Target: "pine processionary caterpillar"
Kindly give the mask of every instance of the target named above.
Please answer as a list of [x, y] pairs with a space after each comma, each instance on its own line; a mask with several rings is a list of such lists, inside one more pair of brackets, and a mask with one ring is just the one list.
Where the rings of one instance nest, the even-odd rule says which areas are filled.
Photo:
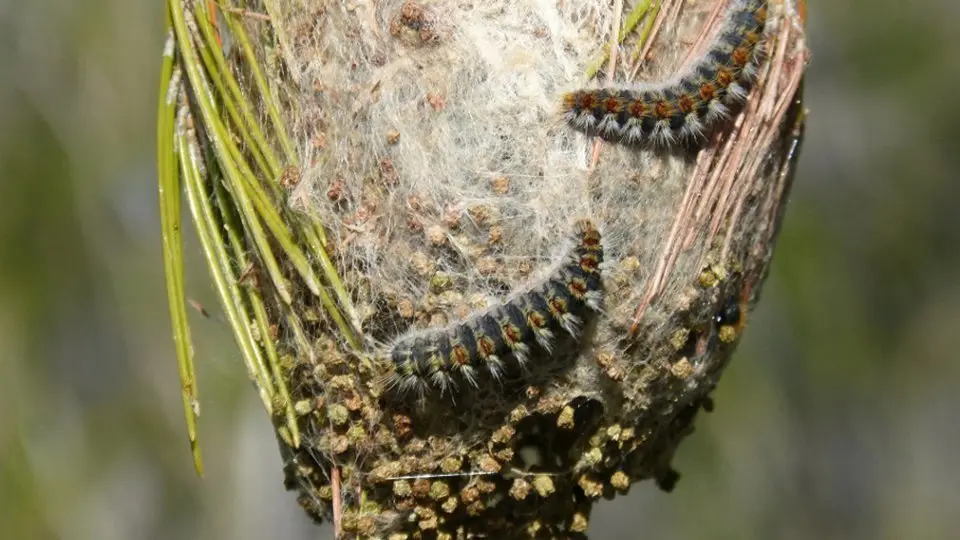
[[704, 57], [679, 75], [666, 81], [647, 84], [633, 89], [618, 88], [581, 89], [562, 95], [562, 110], [565, 120], [573, 129], [611, 141], [632, 144], [650, 142], [656, 145], [703, 137], [721, 120], [729, 116], [732, 107], [745, 99], [756, 73], [762, 53], [760, 45], [768, 15], [768, 0], [732, 0], [724, 26]]
[[602, 289], [600, 265], [603, 261], [603, 250], [598, 229], [590, 220], [585, 219], [575, 222], [575, 244], [556, 269], [546, 279], [463, 321], [441, 328], [409, 333], [396, 341], [386, 354], [394, 369], [385, 380], [388, 389], [401, 396], [414, 392], [422, 399], [429, 389], [452, 393], [462, 387], [478, 388], [485, 371], [491, 379], [499, 381], [510, 363], [522, 369], [527, 369], [532, 358], [537, 355], [550, 356], [561, 331], [577, 338], [587, 314], [602, 310]]

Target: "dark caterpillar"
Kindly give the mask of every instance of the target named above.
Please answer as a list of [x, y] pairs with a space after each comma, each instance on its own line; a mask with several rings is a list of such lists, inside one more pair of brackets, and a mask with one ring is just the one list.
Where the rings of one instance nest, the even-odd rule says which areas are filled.
[[590, 220], [578, 220], [575, 225], [575, 245], [548, 277], [522, 292], [515, 293], [504, 300], [465, 320], [441, 328], [412, 332], [398, 339], [385, 355], [394, 367], [386, 381], [387, 388], [395, 395], [402, 396], [412, 393], [423, 399], [429, 391], [437, 391], [442, 395], [463, 388], [478, 388], [483, 380], [500, 381], [510, 363], [525, 370], [534, 357], [550, 358], [559, 333], [563, 332], [577, 338], [585, 317], [602, 309], [602, 289], [600, 265], [603, 261], [603, 250], [598, 229]]
[[746, 98], [762, 57], [761, 43], [768, 15], [768, 0], [733, 0], [724, 27], [703, 58], [687, 70], [670, 80], [648, 84], [631, 89], [619, 88], [580, 89], [562, 96], [562, 111], [567, 122], [573, 129], [611, 141], [629, 144], [651, 143], [655, 145], [666, 145], [682, 140], [702, 138], [721, 120], [729, 116], [732, 108]]

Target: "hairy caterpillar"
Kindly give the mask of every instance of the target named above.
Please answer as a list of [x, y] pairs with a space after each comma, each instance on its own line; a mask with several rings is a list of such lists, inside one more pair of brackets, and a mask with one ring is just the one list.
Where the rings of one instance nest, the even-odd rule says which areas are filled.
[[745, 99], [761, 57], [760, 42], [766, 25], [768, 0], [733, 0], [723, 28], [703, 58], [683, 72], [668, 80], [629, 88], [580, 89], [563, 95], [561, 110], [567, 123], [574, 129], [609, 141], [636, 144], [647, 142], [662, 144], [702, 137], [722, 119], [728, 117], [733, 106]]
[[464, 387], [478, 388], [482, 377], [501, 380], [509, 363], [524, 370], [535, 356], [549, 357], [561, 332], [577, 338], [586, 316], [602, 309], [602, 289], [600, 265], [603, 261], [603, 248], [600, 242], [600, 233], [591, 220], [583, 219], [575, 223], [575, 245], [547, 278], [464, 320], [441, 328], [408, 333], [395, 342], [386, 354], [393, 368], [386, 381], [387, 388], [401, 396], [412, 392], [422, 398], [431, 387], [443, 394]]

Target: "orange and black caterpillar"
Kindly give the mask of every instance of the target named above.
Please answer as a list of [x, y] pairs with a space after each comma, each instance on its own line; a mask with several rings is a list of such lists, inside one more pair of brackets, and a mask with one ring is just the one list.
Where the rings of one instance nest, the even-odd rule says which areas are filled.
[[602, 309], [602, 287], [600, 266], [603, 261], [603, 248], [600, 242], [600, 232], [590, 220], [583, 219], [575, 223], [575, 245], [547, 278], [467, 319], [442, 328], [412, 332], [396, 341], [386, 354], [393, 368], [385, 384], [394, 395], [403, 396], [412, 393], [423, 399], [432, 389], [441, 395], [463, 389], [478, 388], [484, 380], [500, 381], [509, 366], [526, 370], [534, 358], [550, 358], [559, 333], [564, 332], [576, 339], [586, 317]]
[[703, 137], [722, 119], [728, 117], [733, 107], [745, 99], [756, 73], [762, 54], [760, 44], [768, 17], [768, 0], [732, 0], [724, 27], [702, 59], [674, 78], [633, 88], [580, 89], [563, 95], [561, 108], [565, 119], [573, 129], [611, 141], [629, 144], [651, 143], [661, 145]]

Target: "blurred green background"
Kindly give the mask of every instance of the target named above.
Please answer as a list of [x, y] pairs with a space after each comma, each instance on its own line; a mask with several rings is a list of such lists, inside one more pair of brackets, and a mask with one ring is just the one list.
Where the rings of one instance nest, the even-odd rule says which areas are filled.
[[[805, 96], [813, 115], [771, 277], [742, 344], [716, 395], [717, 412], [702, 417], [674, 463], [684, 476], [671, 496], [649, 485], [637, 485], [628, 497], [600, 504], [591, 520], [593, 538], [731, 538], [943, 539], [960, 537], [960, 291], [960, 181], [960, 117], [959, 4], [954, 0], [812, 2], [809, 23], [813, 57]], [[163, 18], [162, 2], [111, 0], [0, 0], [0, 539], [329, 538], [329, 529], [313, 527], [283, 487], [275, 440], [215, 301], [192, 230], [186, 236], [188, 294], [214, 314], [209, 319], [194, 315], [202, 413], [200, 427], [206, 465], [205, 479], [195, 477], [185, 435], [161, 266], [154, 164], [154, 121]]]

